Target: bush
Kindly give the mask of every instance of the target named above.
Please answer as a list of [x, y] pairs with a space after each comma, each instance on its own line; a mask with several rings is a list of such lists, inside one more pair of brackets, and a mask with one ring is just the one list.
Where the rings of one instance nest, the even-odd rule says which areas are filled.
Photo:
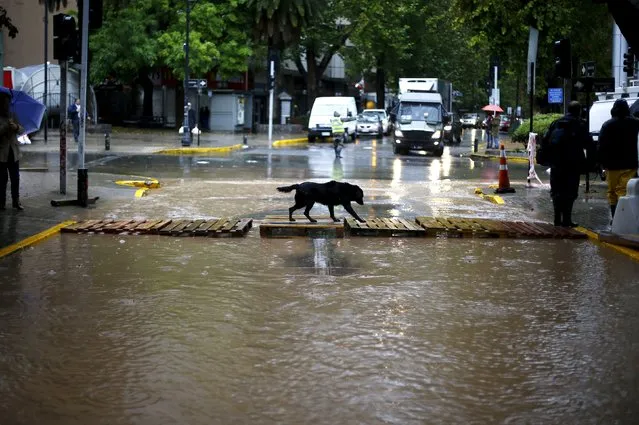
[[[533, 131], [541, 136], [543, 136], [549, 127], [551, 123], [562, 116], [562, 114], [552, 113], [554, 114], [538, 114], [534, 115], [533, 124]], [[530, 127], [530, 123], [529, 119], [525, 119], [522, 123], [512, 134], [512, 141], [522, 143], [526, 146], [528, 142], [528, 135]]]

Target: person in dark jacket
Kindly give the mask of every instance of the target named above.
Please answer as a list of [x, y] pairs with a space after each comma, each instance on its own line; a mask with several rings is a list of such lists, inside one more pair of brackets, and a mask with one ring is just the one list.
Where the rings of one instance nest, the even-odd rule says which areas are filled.
[[75, 143], [79, 143], [80, 121], [80, 114], [81, 104], [80, 99], [76, 99], [76, 100], [71, 106], [70, 104], [67, 111], [68, 117], [72, 122], [73, 134], [74, 139]]
[[638, 149], [639, 120], [630, 115], [630, 109], [625, 99], [619, 99], [614, 102], [611, 112], [612, 118], [603, 124], [598, 138], [598, 158], [601, 165], [606, 171], [608, 189], [607, 193], [612, 217], [614, 217], [619, 197], [625, 196], [628, 181], [636, 176], [639, 164]]
[[580, 117], [580, 103], [574, 101], [569, 104], [568, 113], [551, 124], [542, 141], [542, 145], [548, 149], [549, 161], [551, 169], [550, 181], [554, 212], [554, 226], [574, 227], [578, 225], [571, 221], [571, 216], [574, 202], [578, 196], [579, 183], [581, 174], [586, 172], [588, 164], [584, 149], [590, 154], [594, 152], [594, 145], [586, 124]]
[[7, 183], [9, 178], [11, 179], [11, 192], [13, 209], [24, 210], [19, 199], [19, 161], [21, 154], [17, 137], [22, 131], [22, 129], [16, 120], [14, 120], [10, 111], [10, 105], [11, 97], [4, 93], [0, 93], [0, 211], [5, 209]]

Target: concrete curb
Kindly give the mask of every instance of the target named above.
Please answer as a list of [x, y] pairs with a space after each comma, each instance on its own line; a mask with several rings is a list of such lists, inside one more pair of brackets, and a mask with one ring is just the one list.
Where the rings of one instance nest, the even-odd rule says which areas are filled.
[[[499, 161], [500, 157], [498, 155], [476, 154], [472, 154], [471, 153], [470, 158], [474, 159], [487, 160], [492, 160]], [[508, 153], [506, 156], [507, 162], [518, 163], [528, 163], [528, 159], [526, 156], [526, 158], [515, 156], [508, 157]]]
[[8, 246], [4, 248], [0, 249], [0, 258], [7, 256], [17, 251], [28, 247], [44, 240], [60, 232], [60, 229], [70, 225], [76, 223], [75, 221], [65, 221], [46, 230], [22, 240], [14, 244]]
[[308, 138], [304, 138], [286, 139], [274, 141], [273, 144], [274, 147], [293, 145], [304, 144], [308, 144]]
[[579, 226], [574, 229], [578, 231], [587, 235], [589, 239], [597, 242], [601, 244], [606, 247], [610, 248], [629, 257], [635, 261], [639, 262], [639, 251], [626, 247], [605, 242], [600, 241], [599, 234], [589, 229]]
[[219, 147], [196, 147], [192, 148], [190, 147], [180, 148], [164, 149], [154, 152], [154, 154], [165, 155], [192, 155], [196, 154], [219, 153], [226, 153], [237, 150], [243, 149], [243, 144], [237, 144], [235, 145]]

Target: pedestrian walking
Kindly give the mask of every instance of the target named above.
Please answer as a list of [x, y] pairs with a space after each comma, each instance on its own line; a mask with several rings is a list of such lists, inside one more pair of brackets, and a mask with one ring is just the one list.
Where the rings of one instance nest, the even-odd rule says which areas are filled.
[[80, 120], [81, 116], [80, 112], [81, 108], [81, 103], [80, 99], [76, 99], [74, 104], [70, 105], [68, 109], [68, 116], [72, 123], [74, 141], [77, 143], [79, 142], [80, 124]]
[[9, 179], [11, 180], [11, 188], [12, 204], [13, 208], [20, 210], [24, 209], [19, 200], [19, 160], [21, 155], [19, 145], [18, 136], [22, 131], [21, 126], [11, 117], [10, 108], [11, 96], [4, 93], [0, 93], [0, 210], [5, 210], [7, 184]]
[[500, 148], [499, 141], [499, 133], [501, 118], [500, 120], [500, 116], [496, 111], [491, 121], [490, 130], [491, 131], [493, 148], [495, 149], [499, 149]]
[[551, 194], [554, 210], [554, 226], [574, 227], [578, 225], [572, 221], [572, 212], [574, 202], [578, 196], [579, 183], [581, 174], [586, 172], [588, 168], [588, 162], [584, 151], [590, 153], [594, 152], [594, 145], [586, 124], [580, 117], [580, 106], [579, 102], [574, 101], [569, 104], [567, 114], [552, 123], [542, 139], [542, 149], [548, 158], [547, 162], [551, 168], [550, 180]]
[[192, 141], [193, 135], [193, 131], [196, 126], [196, 116], [195, 111], [192, 107], [191, 103], [190, 102], [186, 105], [188, 105], [188, 113], [187, 111], [188, 116], [189, 136], [191, 141]]
[[492, 122], [493, 118], [492, 115], [488, 115], [486, 119], [486, 139], [487, 145], [486, 145], [488, 149], [492, 148], [493, 144], [492, 143]]
[[333, 140], [334, 149], [336, 158], [341, 158], [341, 152], [344, 146], [345, 132], [344, 125], [340, 117], [340, 113], [335, 110], [334, 116], [331, 120], [331, 124]]
[[631, 116], [629, 105], [625, 99], [619, 99], [614, 102], [611, 112], [611, 118], [602, 125], [599, 136], [597, 149], [599, 162], [606, 172], [607, 188], [607, 194], [612, 218], [614, 218], [619, 197], [626, 195], [626, 189], [629, 180], [637, 176], [637, 170], [639, 166], [638, 151], [639, 120]]

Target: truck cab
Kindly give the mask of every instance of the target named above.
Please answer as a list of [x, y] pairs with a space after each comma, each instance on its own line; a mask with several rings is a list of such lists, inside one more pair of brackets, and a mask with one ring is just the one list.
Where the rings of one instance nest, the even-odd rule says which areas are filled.
[[391, 113], [391, 120], [394, 124], [392, 135], [394, 154], [401, 154], [406, 153], [410, 150], [423, 150], [440, 157], [444, 150], [444, 126], [448, 121], [448, 115], [442, 104], [442, 98], [440, 94], [435, 92], [409, 92], [400, 95], [396, 104]]

